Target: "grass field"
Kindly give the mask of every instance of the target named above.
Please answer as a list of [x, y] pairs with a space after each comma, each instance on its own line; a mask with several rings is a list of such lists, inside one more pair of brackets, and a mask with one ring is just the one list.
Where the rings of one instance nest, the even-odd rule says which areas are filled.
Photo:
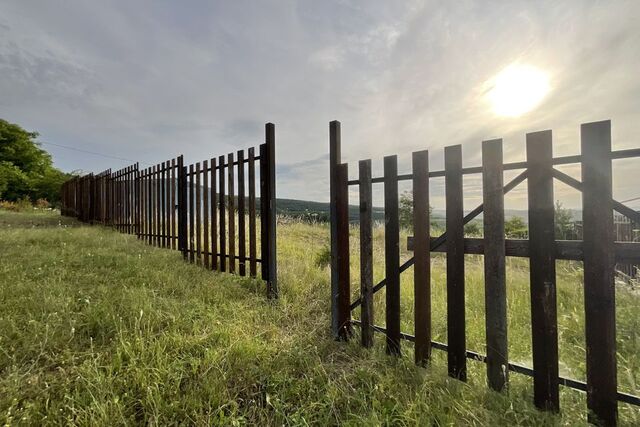
[[[585, 425], [587, 404], [583, 393], [561, 388], [561, 415], [542, 414], [532, 406], [532, 379], [512, 373], [509, 393], [498, 394], [485, 387], [484, 364], [469, 361], [469, 382], [465, 384], [446, 377], [446, 355], [434, 350], [434, 360], [428, 369], [414, 367], [412, 346], [404, 343], [402, 359], [386, 357], [380, 335], [373, 350], [361, 349], [357, 339], [347, 344], [333, 342], [329, 333], [329, 271], [326, 265], [327, 227], [297, 223], [281, 224], [278, 231], [280, 301], [266, 301], [262, 282], [211, 272], [183, 262], [178, 252], [149, 247], [131, 237], [106, 228], [83, 226], [50, 213], [0, 213], [0, 420], [5, 424], [55, 424], [116, 425], [120, 424], [321, 425]], [[558, 263], [558, 295], [561, 374], [584, 380], [584, 317], [582, 305], [581, 274], [578, 264]], [[619, 382], [622, 391], [640, 394], [639, 298], [635, 291], [620, 284], [617, 295]], [[521, 260], [508, 260], [508, 281], [510, 360], [531, 366], [528, 265]], [[484, 304], [481, 257], [469, 257], [467, 264], [467, 335], [470, 349], [484, 352]], [[433, 257], [433, 338], [446, 342], [444, 275], [444, 257]], [[403, 273], [403, 330], [412, 334], [412, 272]], [[620, 421], [627, 425], [640, 425], [640, 409], [620, 403]], [[382, 230], [376, 230], [375, 277], [382, 278]], [[383, 291], [376, 302], [378, 324], [384, 324]], [[353, 230], [353, 276], [357, 270], [357, 230]], [[402, 243], [404, 260], [410, 256]]]

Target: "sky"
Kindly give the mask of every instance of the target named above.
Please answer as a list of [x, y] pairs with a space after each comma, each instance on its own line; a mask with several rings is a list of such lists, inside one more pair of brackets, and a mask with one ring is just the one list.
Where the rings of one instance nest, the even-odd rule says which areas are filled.
[[[328, 201], [328, 121], [341, 121], [343, 160], [350, 163], [350, 177], [356, 178], [358, 159], [373, 158], [374, 176], [382, 173], [382, 157], [397, 154], [400, 174], [410, 172], [411, 151], [429, 149], [431, 170], [442, 169], [444, 146], [462, 144], [465, 167], [481, 165], [481, 141], [503, 137], [505, 162], [525, 160], [525, 133], [552, 128], [555, 155], [579, 154], [580, 123], [612, 119], [613, 149], [640, 147], [640, 1], [631, 1], [331, 1], [79, 1], [0, 0], [0, 117], [40, 133], [39, 139], [61, 169], [91, 171], [128, 166], [131, 159], [147, 166], [183, 153], [188, 163], [263, 143], [265, 122], [276, 124], [277, 197]], [[515, 64], [535, 67], [548, 78], [548, 91], [532, 110], [514, 117], [497, 114], [489, 96], [497, 75]], [[614, 196], [621, 201], [640, 196], [639, 174], [633, 160], [614, 161]], [[465, 179], [465, 209], [482, 199], [478, 176]], [[556, 184], [556, 197], [569, 207], [580, 207], [580, 194]], [[526, 208], [526, 184], [507, 196], [507, 207]], [[443, 180], [431, 182], [433, 207], [443, 208]], [[63, 148], [59, 145], [125, 159], [121, 160]], [[578, 167], [563, 169], [579, 178]], [[376, 201], [382, 202], [381, 188], [376, 188]]]

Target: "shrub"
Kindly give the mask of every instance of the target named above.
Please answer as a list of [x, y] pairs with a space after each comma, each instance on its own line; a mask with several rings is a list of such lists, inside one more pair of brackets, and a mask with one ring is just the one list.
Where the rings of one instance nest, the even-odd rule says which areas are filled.
[[26, 198], [22, 198], [15, 201], [0, 200], [0, 209], [4, 209], [10, 211], [17, 212], [21, 212], [28, 211], [33, 209], [31, 202], [28, 197]]
[[0, 200], [0, 209], [2, 209], [10, 211], [17, 211], [17, 206], [16, 202], [9, 201], [5, 200]]
[[40, 198], [35, 202], [34, 206], [39, 209], [49, 209], [51, 206], [47, 199], [41, 198]]

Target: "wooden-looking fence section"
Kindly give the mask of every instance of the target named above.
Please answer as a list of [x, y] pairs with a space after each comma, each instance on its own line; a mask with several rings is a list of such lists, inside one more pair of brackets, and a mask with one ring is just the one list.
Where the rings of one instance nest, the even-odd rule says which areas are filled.
[[[151, 245], [181, 251], [185, 259], [209, 269], [257, 277], [259, 264], [261, 278], [267, 283], [267, 296], [277, 298], [275, 155], [275, 126], [269, 122], [266, 126], [266, 141], [259, 146], [259, 152], [251, 148], [186, 166], [180, 156], [142, 170], [136, 164], [112, 173], [109, 169], [97, 175], [90, 174], [68, 180], [62, 187], [62, 215], [75, 217], [84, 222], [109, 225], [124, 233], [132, 234]], [[259, 185], [259, 198], [256, 192], [256, 180]]]
[[[389, 354], [401, 354], [401, 339], [415, 342], [415, 363], [422, 365], [429, 360], [432, 348], [448, 351], [448, 372], [453, 377], [466, 381], [466, 358], [486, 362], [489, 387], [502, 391], [508, 383], [508, 371], [533, 376], [535, 405], [542, 409], [559, 411], [559, 384], [586, 392], [591, 420], [612, 426], [617, 421], [617, 400], [640, 406], [640, 397], [617, 392], [614, 264], [618, 262], [639, 262], [640, 243], [614, 242], [613, 210], [639, 223], [639, 213], [612, 199], [612, 160], [640, 156], [640, 149], [612, 151], [610, 120], [581, 125], [581, 155], [552, 158], [552, 131], [530, 133], [526, 135], [527, 161], [504, 164], [501, 139], [482, 142], [482, 167], [463, 167], [461, 145], [445, 147], [445, 170], [429, 171], [428, 151], [413, 152], [412, 173], [398, 175], [397, 156], [384, 157], [384, 177], [371, 177], [371, 160], [359, 161], [359, 179], [348, 181], [348, 164], [341, 163], [340, 122], [330, 122], [330, 163], [332, 330], [337, 339], [350, 339], [353, 325], [360, 326], [362, 346], [372, 346], [374, 331], [386, 335], [386, 349]], [[559, 377], [555, 262], [559, 259], [583, 261], [584, 271], [587, 382]], [[505, 256], [526, 257], [530, 259], [531, 318], [533, 369], [508, 361]], [[464, 254], [484, 254], [487, 355], [468, 350], [465, 341], [465, 277]], [[556, 241], [554, 234], [554, 178], [582, 192], [584, 235], [582, 241]], [[431, 341], [430, 252], [446, 252], [447, 326], [448, 344]], [[528, 180], [529, 240], [506, 240], [504, 229], [504, 195], [526, 179]], [[382, 182], [384, 189], [385, 232], [385, 279], [374, 285], [372, 270], [372, 186]], [[355, 302], [350, 300], [348, 186], [358, 187], [360, 214], [360, 296]], [[400, 265], [398, 181], [411, 181], [413, 186], [413, 237], [409, 238], [408, 246], [415, 256]], [[445, 177], [446, 233], [436, 238], [430, 236], [429, 215], [429, 178]], [[400, 273], [414, 266], [415, 332], [411, 335], [400, 331]], [[464, 215], [462, 177], [466, 174], [483, 174], [483, 204]], [[373, 294], [386, 286], [386, 328], [374, 325]], [[483, 212], [484, 238], [464, 238], [463, 226]], [[553, 165], [581, 163], [582, 181], [577, 180], [558, 170]], [[523, 170], [505, 185], [502, 173], [507, 170]], [[351, 311], [361, 306], [360, 320], [351, 319]]]

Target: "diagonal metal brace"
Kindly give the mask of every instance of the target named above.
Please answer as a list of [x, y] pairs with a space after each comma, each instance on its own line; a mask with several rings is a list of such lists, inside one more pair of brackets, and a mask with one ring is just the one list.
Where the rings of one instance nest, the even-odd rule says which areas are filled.
[[[524, 170], [503, 187], [503, 194], [506, 194], [513, 189], [527, 178], [527, 170]], [[463, 225], [465, 225], [482, 213], [484, 208], [483, 204], [480, 205], [463, 217]], [[430, 251], [433, 251], [446, 242], [446, 231], [430, 244]], [[400, 266], [399, 270], [401, 274], [414, 264], [414, 256]], [[373, 295], [386, 285], [386, 277], [373, 287]], [[350, 305], [350, 310], [353, 310], [362, 304], [362, 302], [360, 297]]]

